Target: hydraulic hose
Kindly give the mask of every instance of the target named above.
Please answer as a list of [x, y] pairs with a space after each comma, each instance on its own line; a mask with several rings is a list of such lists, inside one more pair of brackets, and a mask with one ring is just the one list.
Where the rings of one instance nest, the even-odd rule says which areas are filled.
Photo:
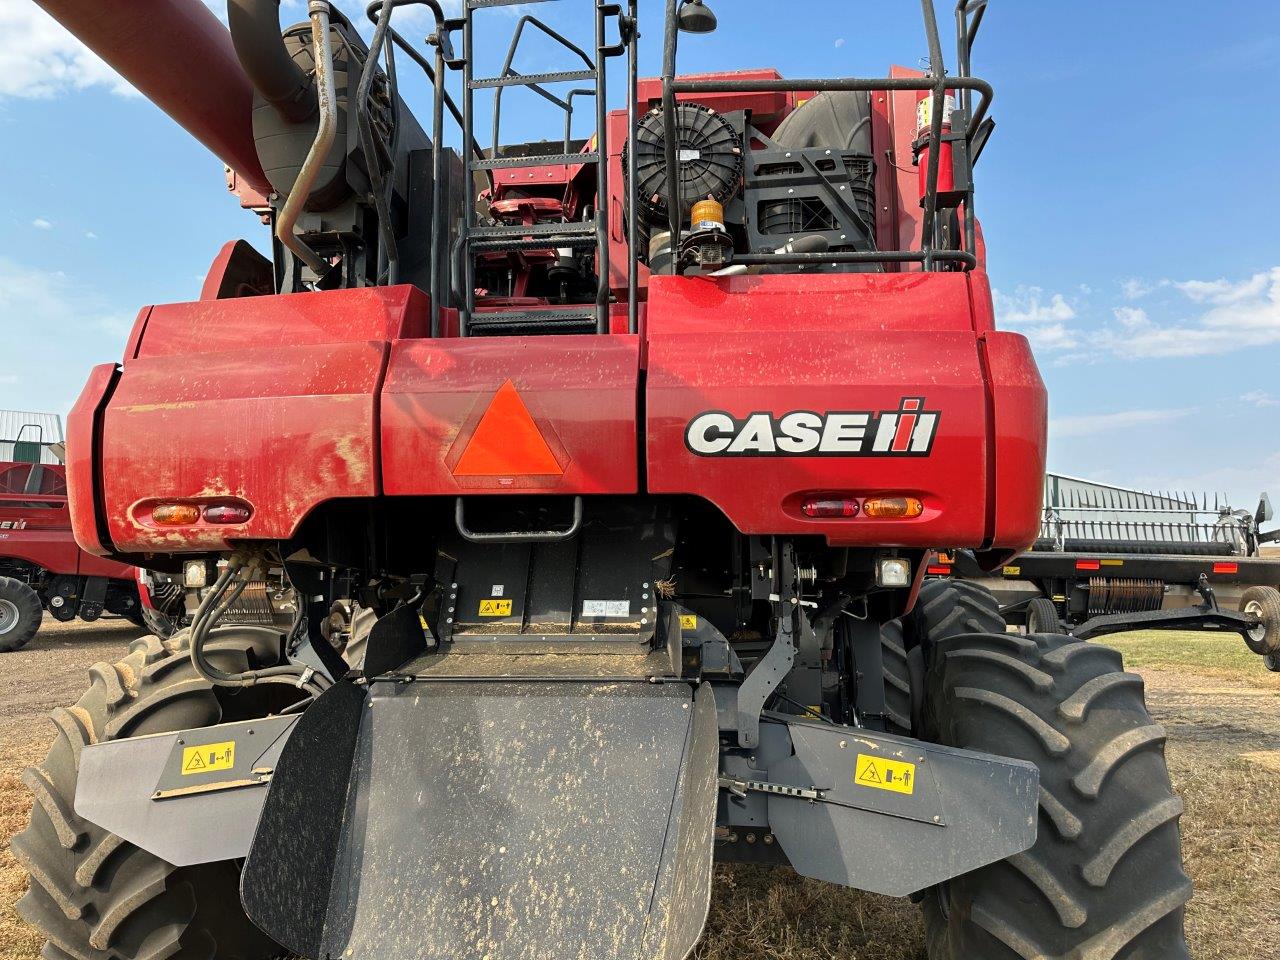
[[[216, 628], [218, 622], [248, 585], [259, 562], [235, 554], [208, 594], [202, 601], [193, 617], [190, 642], [190, 658], [196, 673], [215, 686], [232, 687], [249, 687], [264, 683], [286, 683], [300, 688], [311, 694], [318, 694], [323, 688], [308, 668], [287, 664], [239, 673], [229, 673], [212, 665], [205, 654], [205, 646], [211, 638], [219, 632]], [[225, 631], [264, 630], [268, 628], [245, 625], [237, 625]]]
[[236, 53], [253, 86], [287, 121], [297, 123], [311, 118], [317, 107], [316, 92], [308, 76], [289, 55], [282, 39], [279, 18], [279, 0], [228, 0], [227, 7], [229, 28]]

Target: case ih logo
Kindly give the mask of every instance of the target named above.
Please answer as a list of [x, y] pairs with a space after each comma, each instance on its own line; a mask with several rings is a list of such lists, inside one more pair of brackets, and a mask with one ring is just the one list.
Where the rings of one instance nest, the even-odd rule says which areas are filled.
[[4, 521], [0, 522], [0, 529], [7, 530], [11, 529], [16, 530], [26, 529], [27, 525], [27, 520], [15, 520], [13, 521]]
[[779, 416], [761, 412], [739, 418], [722, 411], [707, 411], [689, 422], [685, 435], [686, 446], [695, 455], [708, 457], [815, 456], [926, 456], [930, 453], [941, 413], [924, 409], [924, 398], [903, 398], [897, 411], [871, 412], [827, 412], [795, 411]]

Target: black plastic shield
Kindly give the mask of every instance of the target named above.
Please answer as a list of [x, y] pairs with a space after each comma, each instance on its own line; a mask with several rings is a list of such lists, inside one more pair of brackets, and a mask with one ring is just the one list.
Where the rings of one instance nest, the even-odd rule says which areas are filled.
[[[276, 780], [259, 834], [294, 835], [294, 847], [273, 842], [270, 853], [284, 865], [315, 843], [323, 850], [337, 828], [336, 846], [322, 912], [302, 900], [319, 895], [309, 881], [292, 894], [281, 869], [262, 862], [268, 845], [256, 843], [246, 870], [244, 897], [253, 919], [290, 949], [315, 957], [528, 960], [564, 956], [683, 960], [701, 933], [709, 904], [717, 780], [718, 736], [713, 698], [684, 684], [504, 682], [375, 683], [361, 713], [345, 801], [334, 809], [296, 799], [276, 808], [300, 815], [295, 823], [267, 823], [275, 793], [289, 782]], [[269, 897], [255, 890], [259, 877], [278, 885]], [[307, 778], [297, 777], [293, 786], [305, 790]]]

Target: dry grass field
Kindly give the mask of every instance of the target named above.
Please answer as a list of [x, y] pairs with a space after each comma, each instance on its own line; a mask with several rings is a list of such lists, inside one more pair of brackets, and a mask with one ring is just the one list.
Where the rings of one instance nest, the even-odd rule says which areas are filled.
[[[1186, 804], [1183, 828], [1187, 867], [1198, 889], [1187, 914], [1193, 954], [1198, 960], [1280, 960], [1280, 912], [1275, 903], [1280, 886], [1280, 674], [1268, 674], [1237, 638], [1189, 634], [1133, 634], [1108, 640], [1125, 652], [1129, 665], [1145, 676], [1151, 710], [1169, 732], [1168, 759]], [[923, 957], [920, 925], [912, 905], [800, 879], [790, 873], [721, 868], [708, 936], [698, 955], [704, 960], [918, 960]], [[42, 718], [51, 707], [77, 699], [90, 664], [120, 655], [136, 630], [120, 621], [67, 625], [48, 622], [37, 640], [25, 651], [0, 655], [0, 960], [37, 960], [41, 943], [16, 916], [12, 906], [25, 889], [26, 879], [8, 851], [8, 838], [24, 827], [30, 800], [19, 779], [23, 767], [42, 756], [53, 730]]]

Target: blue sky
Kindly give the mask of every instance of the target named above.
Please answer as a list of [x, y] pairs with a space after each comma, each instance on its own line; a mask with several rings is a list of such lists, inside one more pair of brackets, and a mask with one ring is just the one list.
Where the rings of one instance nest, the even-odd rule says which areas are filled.
[[[1280, 498], [1280, 236], [1275, 210], [1280, 197], [1280, 126], [1265, 86], [1280, 66], [1280, 25], [1273, 0], [1137, 0], [1133, 2], [993, 0], [975, 56], [975, 71], [995, 83], [998, 130], [976, 173], [1000, 324], [1030, 335], [1051, 394], [1051, 468], [1123, 485], [1221, 489], [1245, 507], [1265, 488]], [[225, 240], [243, 236], [262, 246], [266, 233], [225, 194], [218, 162], [57, 27], [29, 0], [0, 0], [0, 315], [9, 345], [0, 358], [0, 407], [66, 411], [92, 363], [118, 358], [129, 325], [141, 304], [194, 298], [210, 259]], [[721, 19], [718, 33], [684, 41], [681, 67], [690, 71], [774, 65], [789, 76], [881, 75], [891, 61], [917, 66], [925, 51], [917, 6], [908, 0], [798, 3], [710, 0]], [[513, 97], [503, 138], [555, 136], [558, 119]], [[538, 10], [574, 36], [585, 36], [587, 0], [564, 0]], [[661, 28], [658, 2], [643, 0], [645, 72], [656, 68]], [[556, 64], [536, 42], [523, 60], [527, 70]], [[509, 26], [493, 13], [495, 45], [505, 47]], [[284, 0], [286, 19], [302, 19], [302, 3]]]

